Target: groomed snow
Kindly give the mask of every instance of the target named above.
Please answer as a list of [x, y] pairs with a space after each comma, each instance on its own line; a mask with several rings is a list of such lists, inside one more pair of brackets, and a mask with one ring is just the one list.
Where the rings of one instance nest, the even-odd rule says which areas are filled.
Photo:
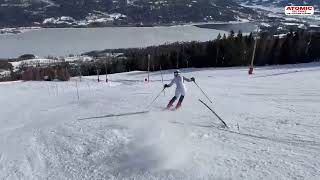
[[[140, 179], [238, 179], [301, 179], [316, 180], [320, 178], [320, 111], [319, 107], [320, 97], [320, 63], [298, 65], [274, 66], [255, 68], [253, 76], [249, 77], [246, 68], [196, 69], [182, 69], [184, 76], [196, 78], [196, 82], [206, 91], [214, 103], [208, 103], [226, 122], [231, 127], [227, 129], [219, 129], [220, 123], [209, 110], [199, 103], [198, 98], [208, 102], [194, 84], [186, 83], [188, 90], [182, 109], [173, 112], [161, 110], [174, 93], [174, 88], [167, 89], [151, 107], [151, 113], [97, 119], [77, 120], [85, 117], [143, 111], [160, 91], [162, 87], [160, 72], [151, 73], [151, 83], [146, 83], [142, 80], [147, 76], [145, 72], [134, 72], [109, 75], [110, 84], [95, 82], [96, 77], [83, 77], [80, 83], [76, 77], [68, 82], [20, 82], [0, 84], [0, 145], [0, 179]], [[165, 81], [172, 78], [172, 71], [163, 71]], [[79, 88], [79, 101], [76, 87]]]

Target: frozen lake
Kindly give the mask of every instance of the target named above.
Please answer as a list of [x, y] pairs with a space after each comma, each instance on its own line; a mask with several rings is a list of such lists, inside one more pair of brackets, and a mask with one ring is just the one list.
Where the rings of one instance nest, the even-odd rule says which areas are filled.
[[215, 39], [219, 33], [227, 33], [227, 32], [220, 30], [199, 28], [194, 26], [189, 25], [187, 26], [161, 27], [117, 27], [95, 28], [59, 28], [36, 30], [14, 35], [0, 35], [0, 58], [10, 58], [17, 57], [23, 54], [30, 53], [40, 56], [46, 56], [50, 55], [57, 56], [63, 56], [71, 54], [78, 54], [94, 50], [99, 50], [115, 48], [120, 48], [143, 47], [179, 41], [206, 41]]

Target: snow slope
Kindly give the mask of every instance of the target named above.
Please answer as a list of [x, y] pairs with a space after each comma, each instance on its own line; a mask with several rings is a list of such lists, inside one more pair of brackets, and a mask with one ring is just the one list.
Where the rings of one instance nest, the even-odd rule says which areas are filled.
[[[77, 120], [81, 118], [101, 115], [143, 111], [162, 88], [160, 72], [151, 73], [151, 83], [143, 83], [146, 72], [133, 72], [109, 75], [111, 83], [95, 82], [96, 77], [83, 77], [81, 83], [77, 77], [68, 82], [17, 82], [0, 84], [0, 124], [0, 179], [149, 179], [299, 179], [315, 180], [320, 178], [320, 112], [319, 108], [320, 96], [320, 63], [264, 67], [255, 69], [255, 74], [249, 78], [246, 68], [190, 69], [182, 70], [187, 77], [195, 76], [198, 84], [207, 92], [214, 103], [208, 103], [226, 122], [231, 128], [221, 130], [219, 122], [208, 109], [198, 102], [198, 98], [206, 100], [196, 86], [191, 83], [187, 84], [188, 92], [181, 110], [172, 112], [162, 110], [174, 92], [174, 88], [167, 89], [152, 106], [150, 113], [94, 119]], [[163, 71], [165, 80], [172, 78], [172, 71]], [[76, 87], [79, 88], [79, 101]]]

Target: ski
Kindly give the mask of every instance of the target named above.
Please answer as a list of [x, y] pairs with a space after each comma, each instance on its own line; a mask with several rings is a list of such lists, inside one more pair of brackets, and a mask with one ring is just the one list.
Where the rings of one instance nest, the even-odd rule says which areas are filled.
[[177, 111], [179, 108], [178, 109], [173, 107], [168, 108], [166, 107], [165, 107], [161, 110], [164, 111]]
[[217, 114], [216, 113], [216, 112], [211, 109], [213, 108], [211, 108], [205, 103], [200, 99], [198, 100], [209, 109], [219, 120], [223, 123], [225, 127], [228, 127], [224, 120]]
[[90, 117], [82, 118], [77, 119], [79, 120], [84, 120], [95, 119], [104, 118], [115, 117], [128, 116], [133, 115], [142, 114], [150, 112], [151, 111], [140, 111], [136, 112], [123, 113], [119, 114], [110, 114], [99, 116]]

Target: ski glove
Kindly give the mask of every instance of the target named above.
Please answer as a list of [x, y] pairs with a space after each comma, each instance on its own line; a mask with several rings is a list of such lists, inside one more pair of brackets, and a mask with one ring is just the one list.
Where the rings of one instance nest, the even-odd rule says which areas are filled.
[[195, 82], [195, 78], [193, 77], [189, 78], [191, 79], [191, 81]]
[[165, 83], [164, 88], [168, 88], [169, 86], [170, 85], [166, 84]]

